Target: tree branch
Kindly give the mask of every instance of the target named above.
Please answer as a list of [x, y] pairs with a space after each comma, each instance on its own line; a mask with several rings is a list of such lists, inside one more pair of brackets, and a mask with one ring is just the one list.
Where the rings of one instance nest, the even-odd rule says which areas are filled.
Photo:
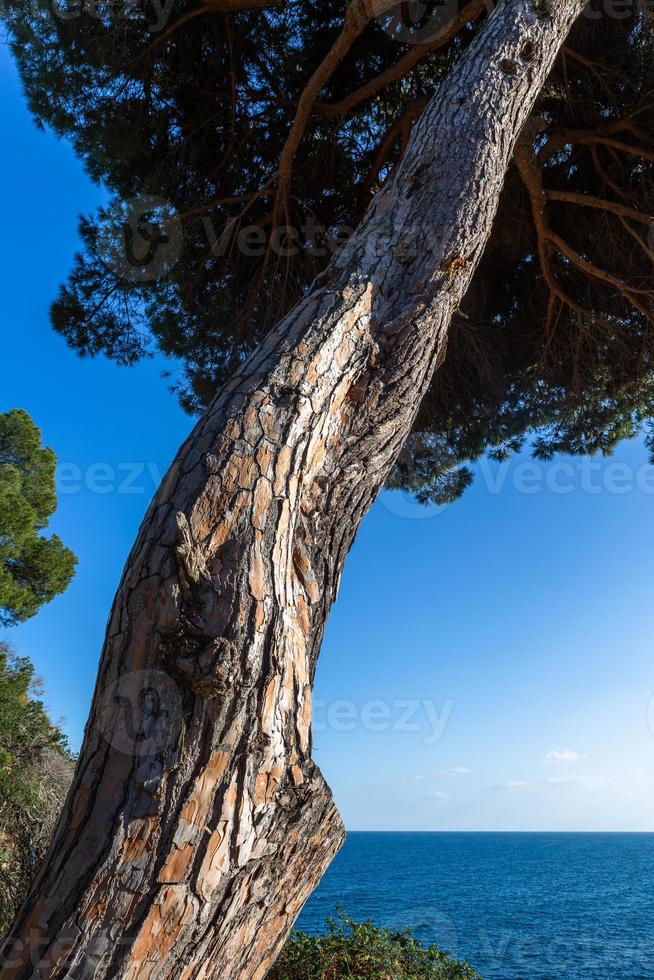
[[275, 204], [275, 218], [287, 210], [289, 189], [291, 184], [293, 160], [304, 134], [309, 118], [322, 89], [349, 51], [352, 45], [364, 30], [373, 15], [378, 16], [395, 5], [396, 0], [354, 0], [348, 7], [343, 29], [330, 49], [307, 83], [298, 102], [295, 117], [280, 157], [278, 172], [278, 194]]
[[564, 129], [559, 134], [565, 142], [581, 145], [604, 145], [618, 151], [647, 160], [654, 161], [654, 152], [620, 141], [596, 131]]
[[627, 286], [624, 281], [586, 259], [578, 253], [556, 233], [550, 230], [548, 238], [557, 248], [575, 267], [589, 276], [610, 285], [616, 289], [640, 312], [648, 319], [652, 319], [652, 308], [645, 307], [637, 298], [638, 294], [650, 297], [654, 296], [654, 291]]
[[654, 265], [654, 252], [648, 245], [628, 223], [623, 216], [619, 216], [619, 220], [629, 235], [634, 239], [641, 249]]
[[336, 103], [318, 103], [316, 107], [323, 115], [330, 118], [342, 116], [363, 102], [375, 95], [388, 85], [402, 77], [428, 55], [449, 43], [469, 22], [477, 19], [488, 7], [486, 0], [471, 0], [460, 13], [456, 15], [442, 32], [430, 42], [414, 46], [393, 66], [352, 92], [348, 96]]
[[401, 135], [405, 143], [412, 124], [422, 113], [427, 103], [426, 97], [421, 97], [409, 105], [398, 118], [385, 135], [377, 148], [369, 174], [361, 185], [361, 192], [362, 200], [367, 203], [366, 198], [370, 194], [372, 187], [397, 139]]
[[553, 190], [545, 190], [545, 196], [546, 200], [565, 202], [607, 211], [617, 215], [629, 218], [649, 226], [654, 222], [654, 217], [642, 213], [633, 208], [605, 199], [579, 193]]
[[581, 320], [591, 316], [590, 312], [582, 307], [563, 291], [559, 285], [551, 265], [551, 233], [546, 214], [546, 199], [539, 167], [533, 153], [533, 127], [527, 127], [517, 142], [514, 153], [514, 158], [523, 183], [529, 196], [537, 241], [539, 260], [544, 279], [550, 293], [545, 324], [545, 335], [549, 338], [553, 331], [552, 323], [555, 309], [555, 300], [573, 310]]

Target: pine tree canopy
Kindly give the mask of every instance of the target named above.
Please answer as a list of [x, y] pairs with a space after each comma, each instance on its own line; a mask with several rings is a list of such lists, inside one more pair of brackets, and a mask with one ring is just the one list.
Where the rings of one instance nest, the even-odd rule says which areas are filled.
[[13, 625], [34, 616], [39, 608], [66, 589], [74, 574], [77, 559], [55, 534], [48, 538], [42, 534], [56, 508], [55, 483], [55, 456], [51, 449], [41, 447], [41, 434], [27, 413], [21, 410], [13, 410], [0, 416], [0, 625]]
[[[38, 121], [71, 140], [93, 178], [103, 183], [112, 199], [95, 214], [81, 219], [82, 250], [52, 307], [52, 324], [82, 356], [102, 354], [128, 365], [157, 350], [184, 364], [175, 386], [184, 405], [193, 412], [206, 405], [219, 385], [309, 287], [402, 157], [412, 127], [438, 84], [483, 25], [492, 0], [436, 0], [396, 5], [386, 0], [317, 3], [301, 0], [156, 0], [5, 0], [5, 15], [32, 112]], [[464, 463], [489, 452], [500, 459], [530, 441], [535, 454], [610, 452], [619, 440], [645, 430], [654, 414], [654, 286], [654, 25], [652, 0], [593, 0], [569, 37], [515, 152], [488, 248], [450, 333], [446, 363], [433, 380], [408, 443], [391, 476], [391, 485], [412, 489], [421, 500], [452, 500], [471, 479]], [[534, 0], [545, 18], [552, 0]], [[527, 43], [520, 55], [526, 64], [533, 55]]]

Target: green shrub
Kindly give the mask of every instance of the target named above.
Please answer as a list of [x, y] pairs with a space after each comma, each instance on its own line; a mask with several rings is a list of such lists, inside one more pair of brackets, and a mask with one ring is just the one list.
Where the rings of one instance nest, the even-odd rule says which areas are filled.
[[457, 963], [435, 945], [425, 947], [413, 937], [409, 929], [398, 934], [386, 929], [378, 929], [370, 922], [357, 923], [345, 915], [340, 915], [338, 920], [328, 919], [328, 933], [316, 937], [295, 931], [288, 940], [277, 962], [269, 975], [268, 980], [350, 980], [354, 978], [370, 978], [376, 980], [431, 980], [479, 980], [479, 975], [466, 963]]
[[36, 614], [40, 607], [64, 591], [73, 577], [77, 559], [56, 535], [44, 536], [43, 532], [57, 507], [55, 471], [56, 458], [51, 449], [41, 447], [41, 433], [27, 413], [22, 410], [16, 409], [0, 415], [0, 625], [10, 626], [28, 619]]
[[16, 915], [50, 842], [53, 829], [72, 777], [74, 762], [62, 734], [51, 722], [39, 697], [39, 686], [35, 679], [33, 665], [25, 658], [16, 657], [8, 645], [0, 640], [0, 937], [7, 931]]

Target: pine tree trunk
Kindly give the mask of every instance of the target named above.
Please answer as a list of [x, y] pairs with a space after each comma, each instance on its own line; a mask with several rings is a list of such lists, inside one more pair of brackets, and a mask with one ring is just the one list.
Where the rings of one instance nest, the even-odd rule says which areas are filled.
[[54, 845], [5, 951], [3, 978], [206, 978], [253, 980], [265, 977], [299, 911], [343, 841], [343, 827], [326, 784], [311, 758], [311, 688], [323, 631], [348, 549], [409, 431], [433, 373], [444, 358], [448, 326], [485, 246], [514, 144], [583, 0], [502, 0], [486, 26], [425, 110], [395, 177], [379, 193], [357, 232], [320, 280], [219, 394], [180, 451], [146, 515], [115, 600], [75, 783], [58, 827]]

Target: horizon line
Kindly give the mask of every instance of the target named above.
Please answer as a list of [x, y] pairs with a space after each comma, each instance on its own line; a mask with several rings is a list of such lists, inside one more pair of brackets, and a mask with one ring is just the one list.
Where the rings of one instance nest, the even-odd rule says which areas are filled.
[[531, 830], [527, 829], [519, 830], [468, 830], [442, 830], [434, 829], [430, 830], [422, 829], [388, 829], [366, 830], [362, 829], [354, 830], [346, 829], [347, 834], [365, 833], [370, 834], [514, 834], [605, 834], [645, 834], [654, 835], [654, 830], [580, 830], [576, 829], [562, 830]]

